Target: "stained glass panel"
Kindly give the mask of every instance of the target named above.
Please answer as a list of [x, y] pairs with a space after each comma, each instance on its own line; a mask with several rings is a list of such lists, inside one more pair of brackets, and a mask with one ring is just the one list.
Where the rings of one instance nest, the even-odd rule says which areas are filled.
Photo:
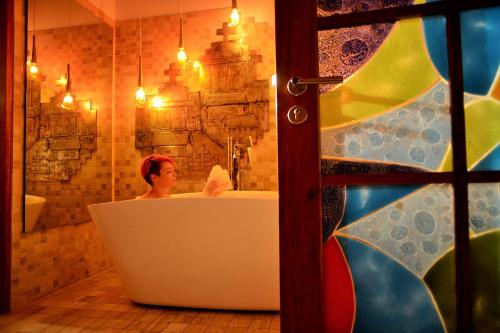
[[317, 0], [317, 16], [328, 16], [338, 14], [344, 14], [356, 12], [368, 11], [389, 8], [409, 6], [415, 4], [422, 3], [425, 1], [403, 0], [335, 0]]
[[[358, 172], [375, 173], [382, 168], [404, 173], [450, 171], [450, 166], [444, 163], [451, 154], [451, 130], [449, 108], [449, 92], [448, 81], [437, 69], [436, 61], [443, 62], [441, 58], [433, 57], [432, 49], [439, 55], [447, 53], [445, 32], [431, 32], [434, 21], [442, 21], [445, 17], [430, 17], [423, 19], [409, 19], [394, 23], [374, 24], [319, 32], [319, 71], [321, 76], [343, 76], [344, 83], [336, 86], [326, 85], [320, 87], [321, 154], [323, 159], [342, 166], [337, 168], [337, 173], [354, 173]], [[351, 166], [354, 162], [357, 172]], [[447, 58], [443, 60], [447, 67]]]
[[328, 332], [366, 332], [370, 331], [391, 332], [444, 332], [455, 326], [455, 309], [446, 302], [455, 300], [454, 289], [454, 263], [448, 254], [454, 251], [454, 227], [453, 190], [450, 184], [430, 184], [432, 185], [343, 186], [323, 188], [324, 272], [326, 324]]

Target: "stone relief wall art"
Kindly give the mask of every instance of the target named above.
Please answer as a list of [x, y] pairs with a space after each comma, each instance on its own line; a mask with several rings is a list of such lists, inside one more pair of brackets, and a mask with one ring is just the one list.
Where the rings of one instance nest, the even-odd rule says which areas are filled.
[[[248, 46], [238, 37], [241, 32], [224, 22], [222, 28], [217, 30], [217, 35], [222, 36], [223, 40], [211, 43], [210, 48], [206, 50], [201, 62], [203, 66], [199, 69], [172, 63], [164, 73], [169, 79], [160, 90], [159, 95], [163, 97], [163, 105], [154, 107], [150, 102], [141, 108], [136, 108], [136, 140], [135, 147], [140, 150], [143, 156], [154, 152], [168, 154], [175, 159], [179, 169], [186, 173], [186, 177], [205, 177], [214, 164], [226, 165], [226, 139], [231, 136], [235, 142], [243, 143], [251, 136], [253, 145], [257, 143], [269, 129], [269, 80], [258, 80], [256, 65], [262, 61], [262, 57], [254, 50], [249, 50]], [[150, 101], [154, 96], [147, 96]]]
[[53, 181], [69, 182], [72, 176], [76, 174], [97, 149], [96, 141], [97, 131], [97, 112], [91, 108], [90, 101], [76, 101], [75, 108], [71, 110], [63, 109], [61, 105], [64, 93], [59, 93], [50, 98], [50, 103], [42, 103], [40, 99], [40, 90], [41, 86], [39, 80], [27, 80], [26, 117], [26, 150], [25, 173], [27, 181]]

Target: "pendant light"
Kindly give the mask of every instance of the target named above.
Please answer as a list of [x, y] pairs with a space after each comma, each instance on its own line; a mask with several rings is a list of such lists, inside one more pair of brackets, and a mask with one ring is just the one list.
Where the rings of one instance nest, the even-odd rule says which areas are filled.
[[230, 16], [230, 21], [229, 25], [232, 26], [236, 26], [239, 24], [240, 20], [240, 15], [237, 6], [237, 0], [232, 0], [232, 10]]
[[184, 52], [183, 35], [183, 15], [182, 4], [182, 0], [181, 1], [181, 6], [180, 25], [179, 44], [178, 48], [177, 59], [180, 64], [185, 64], [187, 57], [185, 50]]
[[34, 0], [33, 3], [33, 26], [32, 47], [31, 58], [29, 62], [28, 63], [28, 76], [32, 79], [36, 79], [38, 75], [39, 71], [39, 68], [37, 63], [36, 46], [36, 0]]
[[70, 109], [70, 110], [74, 108], [74, 100], [72, 95], [71, 94], [71, 84], [70, 63], [71, 41], [71, 5], [70, 0], [68, 0], [68, 43], [67, 66], [67, 71], [66, 76], [67, 80], [66, 87], [66, 92], [62, 102], [61, 107], [65, 109]]
[[70, 65], [68, 62], [67, 67], [67, 72], [66, 77], [67, 81], [66, 86], [66, 93], [63, 99], [62, 106], [65, 109], [73, 109], [74, 105], [74, 103], [73, 105], [74, 100], [71, 94], [71, 82], [70, 69]]
[[143, 87], [142, 72], [142, 17], [140, 17], [139, 24], [139, 60], [138, 81], [138, 87], [135, 93], [135, 103], [137, 108], [143, 108], [145, 104], [146, 100], [146, 97], [145, 92]]

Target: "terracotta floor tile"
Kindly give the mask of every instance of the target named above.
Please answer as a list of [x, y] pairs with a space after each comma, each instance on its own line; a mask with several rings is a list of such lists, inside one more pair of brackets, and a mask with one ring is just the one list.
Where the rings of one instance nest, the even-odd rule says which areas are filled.
[[192, 324], [202, 325], [206, 325], [207, 326], [211, 324], [215, 317], [216, 316], [208, 317], [199, 315], [193, 320]]
[[183, 332], [184, 330], [188, 325], [189, 324], [177, 323], [171, 323], [161, 332], [164, 333], [176, 333]]
[[190, 324], [195, 320], [196, 316], [182, 313], [180, 313], [179, 316], [177, 316], [173, 322], [175, 323]]
[[279, 333], [280, 318], [277, 312], [211, 310], [154, 306], [136, 304], [129, 299], [114, 270], [109, 270], [92, 276], [69, 286], [64, 287], [52, 293], [41, 297], [22, 308], [6, 315], [0, 315], [0, 332], [5, 333], [33, 332], [58, 333], [113, 333], [117, 332], [134, 333], [144, 332], [161, 333]]
[[228, 327], [231, 322], [234, 315], [233, 313], [218, 313], [214, 318], [211, 324], [213, 326], [224, 326]]
[[223, 332], [226, 333], [245, 333], [247, 332], [247, 328], [243, 327], [227, 327], [227, 329]]
[[279, 331], [280, 327], [280, 321], [279, 317], [273, 317], [273, 319], [272, 320], [269, 328], [272, 329], [276, 330], [277, 328]]
[[192, 324], [188, 326], [187, 326], [184, 331], [181, 332], [183, 333], [203, 333], [206, 331], [207, 327], [207, 325]]
[[249, 328], [256, 329], [267, 329], [270, 327], [271, 323], [271, 317], [258, 317], [260, 318], [253, 317], [250, 323]]
[[252, 317], [252, 315], [250, 314], [235, 314], [232, 319], [229, 325], [229, 327], [239, 327], [248, 328], [250, 324]]
[[220, 326], [208, 326], [206, 330], [202, 333], [225, 333], [225, 331], [227, 328], [228, 327]]
[[151, 322], [145, 321], [133, 321], [127, 328], [127, 329], [131, 329], [145, 331], [147, 327], [151, 326]]
[[160, 318], [150, 323], [149, 326], [147, 326], [145, 330], [149, 332], [161, 332], [165, 330], [171, 322], [169, 321], [167, 321], [160, 317]]
[[30, 322], [18, 321], [20, 322], [13, 323], [4, 327], [0, 329], [0, 332], [5, 333], [16, 332], [37, 332], [41, 331], [50, 325], [46, 324], [45, 324], [37, 322]]

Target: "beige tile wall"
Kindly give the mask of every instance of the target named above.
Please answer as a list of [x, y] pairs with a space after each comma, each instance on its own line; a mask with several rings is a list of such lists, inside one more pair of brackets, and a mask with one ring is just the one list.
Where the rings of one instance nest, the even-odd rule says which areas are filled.
[[[76, 100], [81, 101], [91, 100], [93, 105], [97, 110], [97, 151], [92, 152], [92, 157], [82, 164], [80, 170], [72, 176], [70, 182], [48, 182], [26, 181], [26, 193], [43, 197], [47, 200], [44, 208], [41, 213], [35, 228], [42, 229], [90, 221], [90, 217], [87, 208], [88, 204], [111, 201], [111, 134], [112, 81], [113, 33], [112, 28], [104, 24], [75, 26], [70, 29], [62, 28], [36, 31], [37, 49], [37, 59], [42, 75], [41, 86], [41, 103], [49, 103], [51, 98], [63, 91], [66, 87], [57, 86], [55, 81], [66, 73], [66, 63], [71, 63], [71, 89]], [[30, 31], [28, 41], [31, 41], [32, 32]]]
[[12, 245], [12, 293], [11, 302], [14, 309], [19, 307], [36, 297], [47, 293], [111, 266], [111, 262], [98, 233], [93, 223], [86, 223], [23, 234], [21, 216], [23, 192], [23, 162], [24, 72], [25, 56], [24, 4], [24, 0], [15, 0], [15, 27], [14, 94], [13, 187]]
[[[123, 200], [132, 198], [143, 193], [148, 189], [138, 172], [142, 159], [139, 151], [135, 149], [135, 116], [134, 93], [137, 86], [138, 57], [139, 53], [139, 20], [128, 20], [116, 23], [116, 66], [115, 70], [116, 80], [116, 134], [114, 138], [116, 147], [115, 172], [116, 200]], [[179, 14], [142, 19], [142, 53], [144, 86], [147, 94], [154, 94], [168, 81], [168, 77], [163, 73], [176, 58], [179, 36]], [[200, 60], [212, 42], [222, 41], [222, 36], [217, 36], [216, 32], [228, 18], [229, 9], [217, 9], [184, 14], [184, 45], [188, 57], [193, 60]], [[277, 147], [275, 105], [275, 91], [272, 87], [269, 92], [270, 108], [270, 129], [254, 148], [254, 159], [249, 183], [252, 190], [277, 190]], [[270, 79], [275, 69], [274, 28], [267, 23], [256, 23], [253, 18], [243, 19], [243, 25], [247, 35], [246, 39], [250, 50], [254, 50], [262, 56], [263, 62], [257, 65], [258, 79]], [[201, 191], [208, 175], [204, 178], [196, 179], [178, 178], [176, 193]]]

